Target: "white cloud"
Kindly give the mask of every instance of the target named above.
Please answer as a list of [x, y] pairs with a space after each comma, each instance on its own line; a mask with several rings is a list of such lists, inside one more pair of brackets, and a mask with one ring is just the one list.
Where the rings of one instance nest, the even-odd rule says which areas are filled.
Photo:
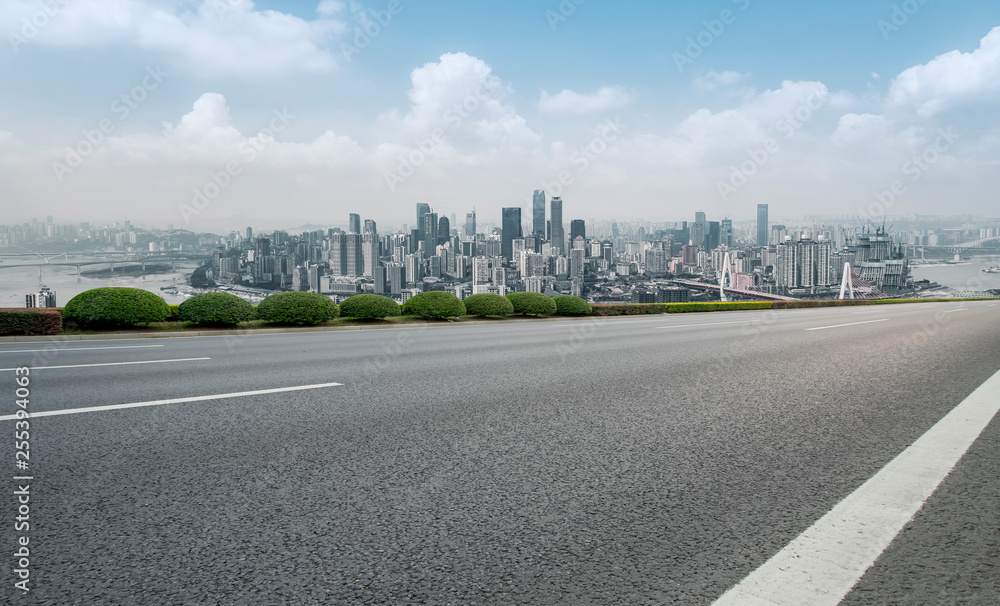
[[712, 70], [695, 78], [693, 84], [696, 89], [705, 90], [712, 90], [722, 87], [731, 87], [748, 78], [750, 74], [743, 74], [733, 71], [727, 71], [717, 72]]
[[259, 79], [266, 77], [278, 77], [297, 72], [314, 73], [328, 72], [336, 67], [336, 61], [327, 48], [335, 35], [346, 32], [347, 26], [341, 21], [328, 18], [336, 9], [336, 3], [324, 2], [319, 7], [321, 17], [311, 21], [274, 10], [258, 10], [250, 0], [205, 0], [199, 3], [162, 0], [136, 0], [128, 3], [115, 0], [52, 0], [51, 6], [57, 7], [46, 12], [39, 7], [43, 4], [30, 0], [13, 0], [0, 9], [0, 29], [21, 33], [25, 22], [43, 16], [44, 26], [29, 31], [30, 36], [23, 37], [24, 43], [70, 48], [136, 47], [162, 54], [165, 62], [173, 68], [204, 79], [225, 78]]
[[898, 111], [912, 111], [922, 118], [929, 118], [964, 101], [979, 101], [989, 103], [997, 103], [997, 93], [1000, 89], [1000, 27], [996, 27], [980, 41], [979, 48], [967, 54], [956, 50], [938, 56], [926, 64], [914, 66], [900, 73], [893, 81], [888, 94], [889, 108]]
[[539, 112], [544, 113], [567, 113], [584, 114], [622, 108], [631, 103], [631, 94], [622, 87], [604, 87], [590, 94], [582, 94], [567, 89], [553, 95], [543, 90], [539, 101]]

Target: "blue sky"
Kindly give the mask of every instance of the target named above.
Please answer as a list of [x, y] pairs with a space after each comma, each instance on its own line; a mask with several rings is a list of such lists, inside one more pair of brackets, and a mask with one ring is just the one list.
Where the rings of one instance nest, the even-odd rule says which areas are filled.
[[[508, 1], [250, 2], [246, 0], [7, 0], [0, 10], [0, 176], [6, 215], [17, 221], [50, 213], [66, 220], [142, 220], [215, 229], [231, 216], [279, 225], [341, 223], [354, 211], [392, 225], [409, 221], [415, 202], [428, 202], [441, 212], [462, 214], [475, 206], [488, 221], [502, 206], [525, 205], [536, 188], [563, 195], [569, 217], [661, 220], [688, 220], [695, 210], [750, 219], [757, 203], [770, 203], [774, 217], [822, 214], [995, 213], [1000, 135], [996, 113], [1000, 91], [1000, 3], [985, 0], [809, 3], [785, 1], [719, 0], [706, 2]], [[448, 112], [465, 101], [472, 111]]]

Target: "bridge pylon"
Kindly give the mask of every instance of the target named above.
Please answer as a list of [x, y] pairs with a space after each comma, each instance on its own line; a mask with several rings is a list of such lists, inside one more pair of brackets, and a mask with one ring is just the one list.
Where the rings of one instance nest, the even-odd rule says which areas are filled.
[[846, 262], [844, 268], [842, 282], [839, 296], [838, 298], [842, 300], [847, 299], [855, 299], [852, 275], [852, 270], [849, 262]]
[[729, 279], [729, 283], [728, 287], [732, 289], [734, 288], [730, 257], [727, 251], [724, 256], [722, 273], [719, 284], [720, 302], [727, 302], [728, 300], [725, 293], [727, 275]]

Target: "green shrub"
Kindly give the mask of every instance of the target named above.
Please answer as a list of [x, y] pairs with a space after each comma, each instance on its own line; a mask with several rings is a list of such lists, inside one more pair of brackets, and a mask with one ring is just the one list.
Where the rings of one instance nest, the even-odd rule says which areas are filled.
[[72, 298], [66, 305], [63, 312], [63, 318], [81, 325], [108, 326], [135, 326], [164, 321], [170, 316], [170, 310], [166, 302], [156, 294], [142, 289], [115, 287], [106, 287], [85, 291]]
[[505, 295], [513, 305], [515, 313], [534, 316], [549, 316], [555, 314], [558, 306], [553, 299], [542, 293], [532, 292], [516, 292]]
[[591, 305], [583, 299], [578, 297], [567, 295], [558, 295], [552, 298], [556, 305], [556, 310], [555, 314], [561, 316], [589, 315], [592, 311]]
[[402, 314], [419, 316], [425, 319], [443, 319], [460, 317], [466, 314], [466, 308], [462, 301], [455, 295], [445, 291], [431, 291], [421, 293], [410, 298], [402, 305]]
[[179, 305], [178, 312], [179, 320], [196, 324], [222, 326], [233, 326], [241, 322], [252, 320], [255, 316], [255, 310], [250, 303], [235, 295], [223, 292], [206, 292], [186, 300]]
[[257, 317], [271, 323], [303, 325], [319, 325], [336, 318], [339, 314], [339, 307], [329, 297], [316, 293], [300, 291], [275, 293], [265, 298], [257, 307]]
[[374, 294], [359, 294], [349, 297], [340, 304], [340, 310], [342, 316], [360, 319], [381, 319], [401, 315], [399, 303], [388, 297]]
[[471, 316], [508, 316], [514, 313], [514, 308], [512, 303], [505, 297], [498, 294], [488, 293], [481, 293], [467, 297], [464, 301], [467, 314]]
[[56, 308], [34, 309], [16, 308], [12, 309], [0, 309], [0, 335], [49, 335], [60, 334], [62, 330], [62, 315], [60, 310]]

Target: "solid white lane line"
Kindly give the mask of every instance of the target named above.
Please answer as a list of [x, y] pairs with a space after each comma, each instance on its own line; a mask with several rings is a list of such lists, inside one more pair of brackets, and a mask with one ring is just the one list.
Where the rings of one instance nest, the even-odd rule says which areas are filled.
[[716, 601], [713, 606], [836, 605], [842, 600], [948, 475], [1000, 409], [1000, 373], [999, 371], [880, 471], [755, 571]]
[[958, 309], [954, 309], [945, 311], [942, 313], [951, 313], [963, 311], [967, 310], [969, 308], [962, 308]]
[[817, 327], [805, 329], [807, 331], [813, 331], [829, 329], [850, 326], [888, 321], [890, 319], [878, 319], [880, 320], [875, 320], [856, 322], [829, 326]]
[[738, 321], [734, 321], [710, 323], [690, 324], [683, 324], [654, 327], [658, 329], [667, 329], [691, 327], [713, 326], [717, 325], [736, 324], [743, 324], [753, 322], [749, 319]]
[[137, 346], [100, 347], [69, 347], [31, 350], [18, 350], [0, 351], [0, 354], [26, 353], [45, 352], [66, 352], [92, 350], [130, 349], [141, 348], [155, 348], [164, 347], [164, 345], [141, 345]]
[[[48, 411], [30, 412], [29, 418], [67, 415], [142, 407], [148, 407], [172, 404], [204, 401], [249, 396], [318, 389], [327, 387], [342, 386], [339, 382], [309, 385], [267, 389], [251, 391], [171, 399], [143, 402]], [[15, 415], [0, 416], [0, 421], [7, 421], [16, 419]]]
[[[100, 363], [73, 365], [49, 366], [45, 366], [29, 367], [33, 370], [44, 370], [74, 368], [111, 366], [166, 363], [209, 360], [212, 358], [206, 357], [200, 357], [196, 358], [136, 361], [126, 362]], [[0, 369], [0, 373], [17, 370], [14, 368]]]

